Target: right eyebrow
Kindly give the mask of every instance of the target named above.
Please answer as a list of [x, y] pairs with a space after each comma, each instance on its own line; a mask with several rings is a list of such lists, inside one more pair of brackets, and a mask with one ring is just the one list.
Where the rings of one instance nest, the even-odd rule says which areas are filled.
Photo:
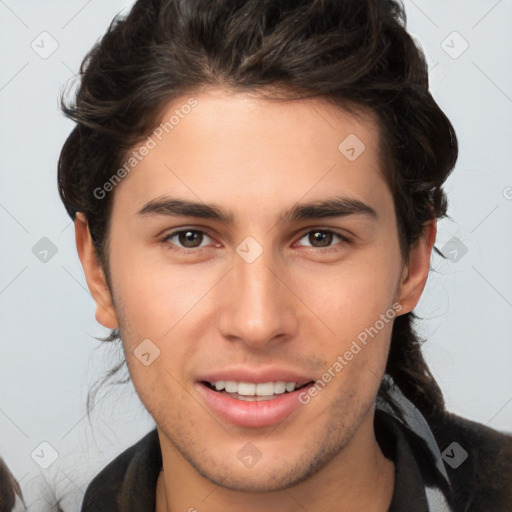
[[157, 215], [180, 216], [185, 216], [194, 217], [219, 221], [228, 224], [233, 224], [234, 220], [232, 213], [228, 213], [215, 206], [203, 203], [171, 198], [163, 198], [150, 201], [137, 213], [141, 215]]

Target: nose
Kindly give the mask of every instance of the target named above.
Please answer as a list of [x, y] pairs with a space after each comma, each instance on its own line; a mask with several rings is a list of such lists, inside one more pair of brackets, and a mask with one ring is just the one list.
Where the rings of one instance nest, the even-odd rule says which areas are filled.
[[290, 289], [290, 278], [289, 271], [283, 270], [284, 265], [278, 265], [277, 259], [273, 258], [271, 250], [264, 250], [252, 263], [245, 260], [237, 254], [234, 254], [233, 269], [228, 273], [229, 278], [224, 280], [222, 292], [222, 305], [220, 309], [219, 328], [224, 338], [243, 343], [252, 348], [260, 348], [273, 343], [282, 343], [296, 334], [298, 323], [296, 312], [299, 302]]

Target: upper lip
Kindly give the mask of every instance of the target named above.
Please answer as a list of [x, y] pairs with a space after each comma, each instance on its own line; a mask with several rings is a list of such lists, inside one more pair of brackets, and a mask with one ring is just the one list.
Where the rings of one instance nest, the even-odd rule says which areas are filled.
[[299, 387], [315, 379], [312, 377], [304, 374], [297, 371], [277, 368], [258, 369], [245, 367], [232, 368], [215, 371], [211, 371], [201, 376], [197, 381], [206, 381], [212, 383], [220, 381], [229, 381], [255, 383], [256, 384], [261, 383], [282, 381], [287, 382], [295, 382]]

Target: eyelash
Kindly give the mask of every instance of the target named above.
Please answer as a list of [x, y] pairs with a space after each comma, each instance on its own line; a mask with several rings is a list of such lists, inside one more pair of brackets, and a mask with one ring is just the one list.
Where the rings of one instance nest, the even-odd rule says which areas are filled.
[[[205, 247], [202, 247], [185, 249], [177, 247], [176, 245], [168, 240], [182, 233], [189, 232], [200, 233], [210, 238], [212, 238], [206, 231], [199, 229], [180, 229], [170, 233], [163, 238], [162, 243], [166, 249], [176, 253], [188, 255], [201, 253]], [[339, 231], [331, 229], [313, 229], [303, 233], [299, 240], [312, 233], [317, 232], [321, 232], [325, 234], [332, 234], [339, 237], [343, 245], [351, 243], [351, 240]], [[326, 248], [316, 248], [312, 246], [308, 246], [312, 249], [319, 253], [327, 253], [335, 251], [340, 249], [333, 248], [336, 246], [330, 246]]]

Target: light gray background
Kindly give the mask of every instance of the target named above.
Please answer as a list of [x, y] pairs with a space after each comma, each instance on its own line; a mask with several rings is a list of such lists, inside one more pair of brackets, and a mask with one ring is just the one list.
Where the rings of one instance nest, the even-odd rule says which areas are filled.
[[[94, 321], [94, 308], [75, 249], [73, 228], [57, 195], [56, 164], [61, 147], [73, 125], [58, 112], [58, 92], [78, 69], [80, 61], [92, 44], [102, 36], [115, 13], [129, 8], [133, 2], [88, 0], [0, 0], [0, 139], [1, 143], [0, 228], [2, 235], [0, 277], [0, 452], [19, 480], [32, 510], [45, 510], [40, 498], [46, 481], [64, 495], [64, 510], [78, 510], [87, 482], [106, 463], [154, 426], [129, 384], [119, 388], [111, 388], [95, 407], [90, 424], [85, 416], [85, 399], [88, 388], [116, 361], [116, 353], [99, 347], [93, 336], [104, 336], [108, 332]], [[420, 332], [429, 339], [424, 348], [429, 365], [442, 388], [450, 410], [498, 429], [512, 431], [512, 124], [512, 0], [410, 0], [405, 2], [409, 30], [424, 48], [430, 64], [432, 93], [455, 126], [461, 146], [457, 168], [446, 184], [451, 220], [441, 221], [436, 245], [442, 249], [447, 242], [451, 260], [433, 257], [434, 269], [416, 312], [425, 317]], [[58, 252], [44, 263], [31, 250], [44, 236], [51, 240]], [[38, 465], [50, 461], [54, 449], [59, 456], [46, 470]], [[49, 57], [42, 52], [50, 52], [53, 38], [59, 46]]]

